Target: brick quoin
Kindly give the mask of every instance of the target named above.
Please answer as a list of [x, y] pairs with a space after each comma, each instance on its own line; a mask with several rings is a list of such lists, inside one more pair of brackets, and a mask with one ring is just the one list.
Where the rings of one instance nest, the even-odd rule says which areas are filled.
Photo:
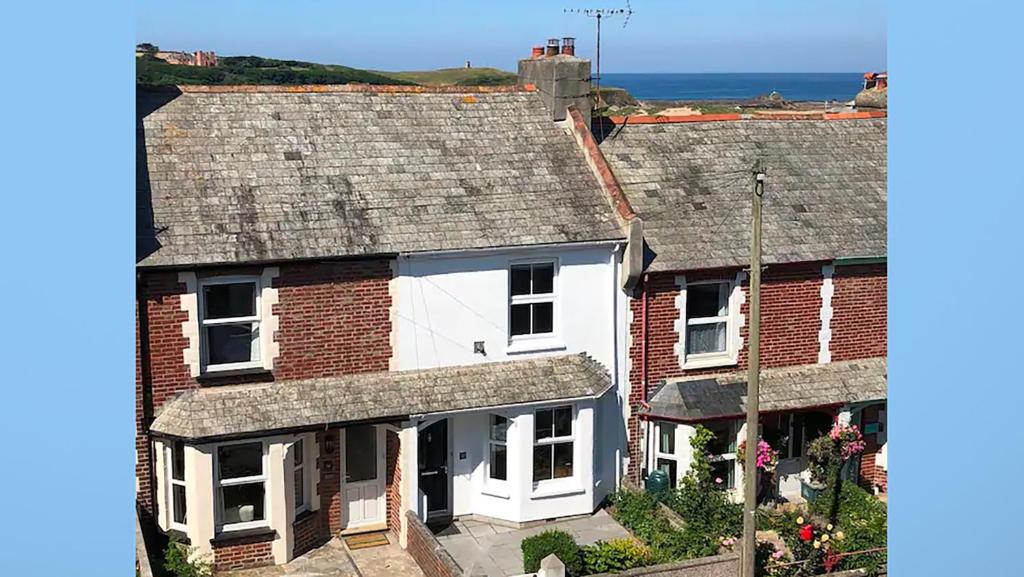
[[[764, 368], [812, 364], [817, 363], [819, 349], [822, 267], [826, 262], [768, 265], [762, 276], [761, 307], [761, 360]], [[680, 338], [674, 327], [680, 313], [676, 309], [676, 298], [680, 293], [675, 277], [685, 275], [687, 282], [703, 280], [734, 280], [740, 268], [654, 273], [647, 279], [647, 363], [648, 399], [659, 384], [668, 378], [747, 370], [749, 309], [748, 282], [742, 284], [746, 296], [741, 311], [745, 321], [740, 331], [743, 343], [735, 366], [683, 371], [674, 348]], [[885, 356], [885, 267], [869, 267], [838, 267], [834, 276], [833, 312], [831, 349], [833, 361]], [[635, 416], [642, 398], [641, 379], [643, 372], [643, 310], [642, 293], [638, 291], [629, 304], [632, 315], [630, 330], [630, 394], [631, 416], [627, 425], [630, 432], [629, 450], [631, 457], [628, 474], [631, 479], [638, 480], [643, 465], [638, 458], [640, 453], [639, 419]]]
[[[388, 371], [392, 353], [390, 343], [391, 324], [390, 317], [391, 299], [388, 288], [393, 274], [388, 259], [279, 264], [280, 274], [273, 282], [279, 297], [273, 311], [279, 317], [279, 328], [275, 338], [280, 348], [271, 380], [312, 378], [364, 372]], [[182, 332], [182, 323], [187, 321], [187, 312], [181, 309], [181, 295], [187, 292], [176, 271], [142, 271], [137, 289], [136, 316], [136, 471], [139, 481], [137, 499], [143, 516], [151, 520], [154, 512], [148, 428], [155, 413], [168, 401], [183, 391], [204, 385], [191, 376], [182, 356], [189, 342]], [[316, 434], [321, 450], [319, 484], [322, 506], [314, 521], [303, 521], [303, 546], [340, 529], [341, 510], [338, 472], [340, 468], [337, 429]], [[260, 274], [262, 267], [230, 267], [215, 272], [223, 274]], [[323, 454], [324, 440], [333, 437], [333, 454]], [[246, 548], [253, 560], [258, 558], [259, 543]], [[400, 478], [397, 467], [391, 464], [388, 477]], [[218, 379], [217, 384], [245, 382], [239, 379]], [[326, 472], [322, 461], [331, 461], [332, 469]]]

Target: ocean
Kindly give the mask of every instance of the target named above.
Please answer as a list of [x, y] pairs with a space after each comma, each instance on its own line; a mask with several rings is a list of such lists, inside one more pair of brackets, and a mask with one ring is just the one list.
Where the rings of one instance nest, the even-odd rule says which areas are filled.
[[775, 91], [788, 100], [799, 101], [852, 100], [863, 86], [863, 73], [849, 73], [602, 73], [601, 82], [603, 86], [623, 88], [639, 100], [742, 100], [755, 98]]

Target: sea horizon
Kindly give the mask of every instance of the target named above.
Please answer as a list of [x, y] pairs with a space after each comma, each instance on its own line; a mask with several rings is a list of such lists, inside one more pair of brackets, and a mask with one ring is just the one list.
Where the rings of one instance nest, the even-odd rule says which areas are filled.
[[851, 101], [862, 87], [863, 72], [781, 72], [777, 73], [759, 72], [740, 73], [730, 72], [699, 72], [625, 73], [612, 72], [601, 74], [602, 86], [622, 88], [639, 100], [747, 100], [777, 92], [785, 99], [796, 101]]

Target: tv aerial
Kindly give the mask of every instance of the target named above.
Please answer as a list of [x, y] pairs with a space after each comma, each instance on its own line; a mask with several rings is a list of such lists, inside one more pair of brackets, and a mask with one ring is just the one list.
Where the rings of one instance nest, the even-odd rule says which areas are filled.
[[579, 14], [596, 19], [596, 65], [595, 86], [598, 107], [602, 106], [602, 98], [600, 89], [601, 69], [601, 23], [603, 19], [617, 16], [624, 15], [623, 28], [626, 27], [633, 12], [631, 8], [629, 0], [626, 0], [626, 4], [625, 8], [606, 9], [588, 8], [570, 8], [564, 9], [565, 13]]

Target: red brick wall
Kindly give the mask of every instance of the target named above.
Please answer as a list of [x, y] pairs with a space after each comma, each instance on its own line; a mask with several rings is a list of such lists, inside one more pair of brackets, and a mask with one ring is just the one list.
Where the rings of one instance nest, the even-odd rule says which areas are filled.
[[320, 472], [318, 488], [321, 515], [326, 514], [324, 518], [330, 534], [334, 534], [341, 530], [341, 509], [340, 476], [341, 465], [340, 458], [340, 437], [338, 429], [331, 429], [317, 434], [321, 450], [318, 465]]
[[[274, 286], [279, 289], [279, 302], [273, 309], [281, 322], [276, 337], [281, 354], [275, 360], [273, 379], [295, 379], [388, 370], [391, 356], [390, 339], [391, 325], [389, 317], [391, 304], [388, 288], [392, 275], [389, 259], [291, 264], [280, 265], [280, 275], [274, 279]], [[189, 342], [182, 332], [182, 323], [188, 319], [180, 304], [185, 285], [177, 282], [178, 272], [143, 272], [137, 293], [136, 419], [138, 463], [135, 470], [141, 482], [137, 497], [144, 514], [152, 515], [152, 504], [148, 426], [154, 412], [180, 392], [201, 385], [191, 375], [182, 355]], [[224, 274], [259, 273], [262, 268], [244, 270], [224, 269]]]
[[214, 563], [216, 571], [239, 569], [273, 564], [272, 541], [262, 541], [264, 542], [246, 543], [222, 546], [214, 546]]
[[276, 339], [280, 348], [280, 355], [275, 361], [274, 376], [279, 379], [297, 379], [376, 371], [387, 371], [392, 353], [390, 345], [390, 313], [391, 301], [388, 289], [392, 274], [389, 261], [385, 260], [355, 261], [281, 266], [280, 275], [273, 284], [279, 289], [279, 304], [274, 308], [280, 323]]
[[462, 575], [463, 571], [446, 550], [439, 543], [432, 533], [412, 511], [406, 511], [408, 523], [407, 536], [407, 551], [417, 563], [425, 575], [432, 577], [458, 577]]
[[137, 339], [136, 404], [136, 442], [137, 456], [136, 473], [141, 482], [137, 498], [144, 515], [153, 515], [150, 468], [150, 440], [147, 433], [149, 422], [155, 410], [178, 393], [198, 385], [190, 376], [188, 367], [184, 364], [183, 351], [189, 343], [182, 333], [181, 323], [187, 320], [187, 313], [181, 310], [180, 295], [186, 288], [177, 282], [177, 274], [173, 272], [146, 273], [137, 287], [136, 322], [139, 335]]
[[[768, 266], [762, 276], [761, 362], [763, 367], [791, 366], [816, 363], [818, 359], [822, 277], [821, 270], [823, 263]], [[885, 268], [879, 267], [849, 267], [837, 269], [833, 299], [833, 336], [830, 346], [834, 360], [885, 356]], [[674, 327], [679, 316], [675, 301], [680, 291], [674, 279], [680, 274], [686, 275], [687, 282], [718, 279], [734, 280], [739, 268], [697, 271], [654, 273], [647, 280], [647, 378], [649, 393], [665, 379], [689, 375], [741, 371], [747, 369], [749, 306], [748, 283], [743, 285], [746, 296], [741, 312], [746, 320], [740, 331], [743, 344], [736, 366], [685, 371], [680, 368], [675, 349], [679, 336]], [[642, 398], [641, 379], [643, 372], [643, 302], [640, 296], [629, 301], [632, 315], [630, 357], [630, 402], [633, 416]], [[630, 435], [630, 477], [637, 479], [641, 468], [638, 421], [634, 415], [627, 424]]]
[[397, 536], [400, 532], [401, 524], [401, 477], [400, 454], [400, 441], [397, 433], [390, 431], [386, 431], [386, 497], [388, 529]]
[[830, 346], [833, 361], [886, 356], [887, 352], [887, 270], [885, 264], [865, 266], [837, 267], [834, 276], [832, 335]]

